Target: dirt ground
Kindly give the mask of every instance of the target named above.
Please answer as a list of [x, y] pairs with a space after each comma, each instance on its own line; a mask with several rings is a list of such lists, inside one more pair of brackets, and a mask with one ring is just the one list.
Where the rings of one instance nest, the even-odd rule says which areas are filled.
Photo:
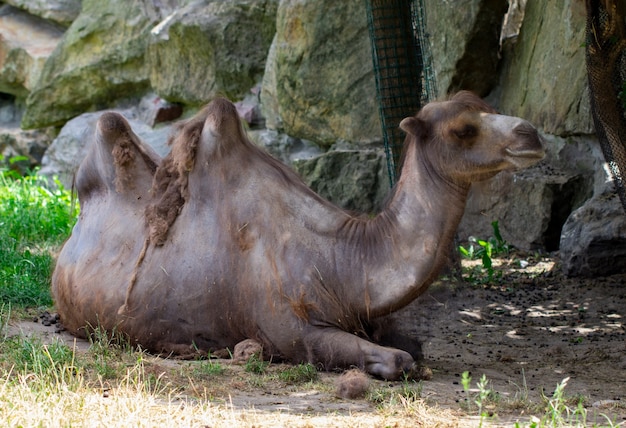
[[[564, 277], [560, 272], [557, 259], [517, 254], [509, 259], [499, 260], [502, 277], [486, 284], [479, 281], [459, 283], [440, 281], [398, 315], [403, 332], [422, 339], [426, 365], [433, 371], [432, 379], [423, 382], [422, 396], [428, 404], [450, 409], [461, 409], [465, 394], [461, 381], [462, 372], [469, 371], [472, 377], [471, 385], [474, 390], [482, 374], [486, 375], [489, 389], [500, 397], [500, 404], [494, 404], [499, 419], [491, 422], [497, 426], [507, 426], [507, 421], [528, 420], [528, 403], [542, 403], [542, 395], [551, 397], [557, 385], [569, 377], [564, 391], [566, 397], [582, 398], [590, 414], [608, 414], [616, 424], [626, 425], [626, 274], [585, 279]], [[228, 400], [234, 409], [266, 412], [283, 411], [317, 414], [367, 412], [375, 407], [367, 400], [339, 400], [328, 392], [312, 391], [273, 391], [246, 388], [228, 392]], [[54, 333], [54, 327], [45, 327], [32, 322], [23, 322], [15, 327], [24, 332], [61, 337], [70, 342], [74, 339], [63, 333]], [[330, 383], [335, 374], [324, 374]], [[85, 342], [78, 347], [88, 347]]]
[[530, 264], [524, 269], [516, 267], [520, 260], [519, 256], [503, 261], [503, 278], [495, 285], [453, 285], [440, 283], [432, 287], [401, 314], [407, 332], [423, 339], [426, 362], [433, 371], [433, 378], [424, 384], [424, 395], [442, 406], [453, 406], [464, 398], [460, 377], [465, 370], [472, 374], [472, 386], [484, 373], [489, 381], [489, 388], [511, 400], [528, 398], [533, 402], [541, 402], [542, 394], [551, 397], [557, 385], [568, 377], [565, 396], [584, 398], [584, 404], [591, 412], [612, 414], [616, 422], [626, 425], [626, 274], [593, 278], [566, 278], [560, 272], [556, 258], [534, 260], [530, 257], [521, 260]]

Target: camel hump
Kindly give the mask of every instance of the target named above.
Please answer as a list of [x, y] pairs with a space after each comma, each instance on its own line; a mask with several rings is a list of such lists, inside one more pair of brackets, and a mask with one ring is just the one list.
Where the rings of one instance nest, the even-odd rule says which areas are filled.
[[150, 147], [141, 141], [132, 130], [130, 124], [121, 114], [113, 112], [105, 112], [98, 119], [95, 131], [95, 142], [88, 155], [82, 162], [76, 177], [76, 184], [80, 197], [82, 189], [84, 195], [88, 194], [90, 189], [103, 189], [112, 185], [119, 194], [132, 189], [149, 189], [155, 171], [161, 160], [157, 153]]
[[126, 136], [132, 132], [129, 124], [125, 118], [121, 114], [113, 112], [105, 112], [99, 117], [97, 124], [97, 132], [104, 140], [110, 143], [114, 143], [120, 136]]
[[226, 98], [219, 97], [213, 100], [207, 107], [207, 117], [204, 125], [213, 135], [224, 138], [232, 137], [241, 140], [242, 134], [241, 124], [235, 105]]

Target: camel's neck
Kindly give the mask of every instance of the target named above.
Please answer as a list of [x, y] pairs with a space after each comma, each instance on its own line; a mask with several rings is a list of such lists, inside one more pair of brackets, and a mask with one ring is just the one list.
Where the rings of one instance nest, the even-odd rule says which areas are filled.
[[[434, 280], [450, 254], [450, 246], [463, 213], [469, 187], [450, 184], [432, 171], [424, 160], [413, 153], [407, 153], [407, 159], [418, 160], [405, 166], [388, 204], [378, 216], [370, 220], [351, 220], [345, 227], [347, 247], [353, 252], [351, 267], [353, 278], [363, 276], [359, 283], [364, 284], [362, 307], [358, 302], [356, 307], [372, 316], [383, 315], [406, 305], [418, 296]], [[355, 281], [352, 286], [360, 286]]]

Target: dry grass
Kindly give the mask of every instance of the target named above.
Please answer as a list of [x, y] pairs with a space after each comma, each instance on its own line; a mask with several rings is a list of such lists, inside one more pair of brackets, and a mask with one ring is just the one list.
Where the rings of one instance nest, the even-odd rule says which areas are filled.
[[118, 426], [151, 427], [157, 426], [196, 427], [278, 427], [365, 427], [378, 426], [407, 427], [423, 426], [434, 427], [459, 427], [459, 413], [430, 406], [414, 394], [404, 394], [402, 386], [379, 382], [376, 391], [383, 390], [376, 400], [342, 400], [334, 397], [334, 375], [325, 374], [312, 381], [297, 383], [286, 382], [281, 374], [293, 366], [272, 365], [262, 374], [246, 372], [244, 365], [232, 365], [225, 362], [179, 362], [152, 357], [138, 351], [109, 348], [107, 378], [98, 373], [103, 360], [91, 350], [87, 352], [71, 351], [71, 357], [60, 357], [58, 343], [42, 344], [27, 338], [19, 338], [21, 345], [28, 344], [33, 354], [19, 357], [29, 360], [28, 364], [10, 360], [11, 351], [3, 355], [0, 382], [0, 421], [2, 426], [83, 427]]

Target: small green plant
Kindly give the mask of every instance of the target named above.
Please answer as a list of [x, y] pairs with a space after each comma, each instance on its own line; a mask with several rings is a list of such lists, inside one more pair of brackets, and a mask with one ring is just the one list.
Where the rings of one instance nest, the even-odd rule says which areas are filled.
[[124, 352], [130, 353], [132, 348], [127, 338], [114, 330], [110, 332], [99, 326], [89, 328], [88, 335], [90, 343], [89, 353], [93, 359], [93, 367], [98, 375], [104, 379], [110, 379], [114, 378], [119, 374], [120, 358], [120, 354]]
[[[474, 237], [470, 237], [468, 247], [459, 246], [459, 251], [463, 257], [474, 260], [479, 258], [481, 261], [483, 270], [487, 272], [487, 278], [488, 282], [493, 281], [495, 272], [492, 259], [495, 255], [505, 254], [510, 251], [510, 247], [501, 235], [499, 228], [498, 220], [491, 223], [493, 231], [493, 236], [487, 240], [481, 240]], [[471, 281], [474, 277], [469, 277]]]
[[468, 371], [464, 371], [462, 374], [461, 378], [461, 382], [466, 396], [466, 401], [467, 409], [469, 412], [470, 408], [470, 401], [471, 403], [470, 391], [471, 381], [472, 379]]
[[193, 364], [193, 369], [192, 371], [195, 376], [205, 376], [209, 377], [222, 375], [225, 371], [224, 367], [219, 362], [213, 361], [209, 358], [198, 361]]
[[289, 384], [299, 384], [309, 382], [316, 380], [318, 376], [318, 372], [315, 366], [309, 363], [304, 364], [298, 364], [298, 365], [289, 367], [279, 373], [278, 377], [280, 380]]
[[366, 396], [367, 400], [376, 404], [379, 406], [384, 406], [386, 405], [393, 406], [404, 403], [404, 404], [417, 401], [417, 400], [421, 399], [422, 391], [422, 383], [405, 378], [399, 388], [382, 387], [370, 389]]
[[2, 303], [0, 307], [0, 344], [7, 340], [8, 336], [8, 331], [9, 323], [11, 316], [11, 307], [10, 303]]
[[564, 391], [570, 378], [566, 377], [556, 387], [551, 397], [549, 398], [542, 394], [547, 406], [546, 414], [542, 420], [543, 426], [557, 427], [574, 425], [575, 426], [586, 426], [587, 411], [584, 407], [584, 401], [580, 396], [575, 400], [576, 404], [575, 408], [569, 407]]
[[269, 365], [269, 362], [261, 359], [257, 354], [253, 354], [246, 362], [244, 366], [245, 372], [257, 374], [263, 374], [266, 372]]
[[[476, 384], [478, 391], [472, 400], [477, 407], [479, 418], [479, 427], [482, 427], [484, 422], [484, 418], [489, 415], [484, 411], [485, 404], [496, 396], [496, 393], [488, 387], [489, 383], [484, 373]], [[467, 410], [471, 412], [471, 405], [472, 399], [470, 390], [471, 386], [471, 381], [472, 379], [468, 371], [462, 372], [461, 382], [466, 395], [467, 405]]]

